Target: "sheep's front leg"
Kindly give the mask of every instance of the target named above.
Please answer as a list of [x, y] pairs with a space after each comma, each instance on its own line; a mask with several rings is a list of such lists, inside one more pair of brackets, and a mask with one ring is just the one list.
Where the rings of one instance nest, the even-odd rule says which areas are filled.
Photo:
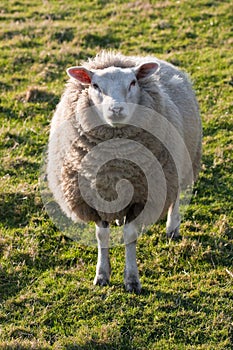
[[126, 258], [124, 276], [124, 282], [126, 290], [130, 292], [135, 292], [136, 294], [140, 294], [141, 290], [141, 286], [139, 278], [138, 269], [136, 261], [136, 244], [138, 235], [136, 227], [133, 224], [129, 223], [124, 226], [124, 236], [125, 248]]
[[180, 224], [179, 202], [179, 196], [178, 196], [175, 203], [172, 204], [169, 208], [167, 217], [166, 228], [166, 234], [168, 238], [174, 239], [179, 237], [180, 236], [179, 232]]
[[98, 244], [98, 259], [96, 269], [96, 275], [94, 280], [94, 284], [97, 285], [104, 286], [108, 284], [109, 284], [110, 279], [111, 269], [109, 255], [109, 227], [107, 222], [101, 222], [97, 224], [96, 225], [96, 236]]

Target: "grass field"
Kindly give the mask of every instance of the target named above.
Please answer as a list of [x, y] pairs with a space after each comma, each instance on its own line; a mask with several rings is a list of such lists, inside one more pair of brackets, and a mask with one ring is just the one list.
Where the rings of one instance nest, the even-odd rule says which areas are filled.
[[[0, 177], [0, 349], [67, 349], [92, 350], [96, 349], [143, 350], [149, 349], [210, 350], [233, 349], [233, 207], [232, 203], [233, 193], [233, 135], [232, 100], [233, 72], [232, 37], [233, 9], [231, 0], [132, 1], [116, 0], [73, 1], [2, 0], [0, 6], [0, 85], [1, 89], [0, 102]], [[111, 248], [112, 274], [111, 286], [102, 288], [93, 286], [97, 253], [95, 248], [80, 245], [62, 235], [49, 218], [44, 209], [38, 184], [38, 179], [44, 151], [48, 139], [49, 125], [55, 107], [59, 100], [67, 78], [65, 71], [67, 67], [77, 64], [83, 59], [94, 55], [102, 48], [118, 49], [125, 54], [154, 55], [177, 65], [191, 75], [199, 102], [203, 123], [203, 156], [200, 177], [194, 189], [194, 194], [181, 226], [182, 239], [177, 242], [166, 241], [164, 222], [154, 225], [153, 229], [139, 239], [137, 257], [143, 289], [141, 296], [126, 293], [123, 286], [124, 246]]]

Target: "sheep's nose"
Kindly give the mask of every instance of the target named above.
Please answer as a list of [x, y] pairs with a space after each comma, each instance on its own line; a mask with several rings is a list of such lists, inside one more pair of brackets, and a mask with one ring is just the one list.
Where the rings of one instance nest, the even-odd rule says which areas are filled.
[[117, 115], [121, 114], [122, 110], [123, 112], [123, 107], [119, 106], [112, 106], [114, 107], [109, 107], [109, 110], [115, 114], [119, 114]]

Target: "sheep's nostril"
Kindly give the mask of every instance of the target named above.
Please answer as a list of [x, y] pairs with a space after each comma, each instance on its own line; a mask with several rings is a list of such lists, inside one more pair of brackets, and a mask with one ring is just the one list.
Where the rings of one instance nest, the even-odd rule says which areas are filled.
[[111, 107], [109, 108], [111, 112], [113, 112], [115, 114], [121, 114], [122, 110], [123, 112], [123, 107], [119, 107], [121, 106], [117, 107]]

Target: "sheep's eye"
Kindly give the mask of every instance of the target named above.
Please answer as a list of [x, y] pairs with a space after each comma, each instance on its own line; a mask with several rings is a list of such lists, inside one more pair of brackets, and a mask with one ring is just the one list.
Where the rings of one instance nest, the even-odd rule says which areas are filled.
[[99, 86], [95, 83], [93, 84], [92, 85], [92, 86], [95, 90], [100, 91], [100, 90]]
[[129, 89], [130, 89], [136, 85], [136, 80], [133, 80], [130, 84]]

